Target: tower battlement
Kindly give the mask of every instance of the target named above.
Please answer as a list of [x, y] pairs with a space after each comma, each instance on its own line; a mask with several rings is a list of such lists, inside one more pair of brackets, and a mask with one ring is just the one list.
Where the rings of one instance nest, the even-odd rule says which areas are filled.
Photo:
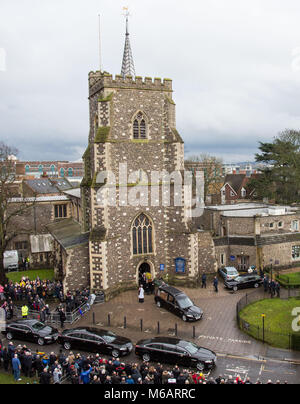
[[89, 79], [90, 97], [94, 94], [104, 88], [124, 88], [146, 90], [158, 90], [163, 91], [172, 92], [172, 79], [167, 79], [155, 78], [145, 77], [145, 78], [137, 76], [134, 78], [131, 76], [126, 76], [124, 79], [122, 75], [117, 75], [114, 77], [110, 74], [98, 71], [96, 72], [89, 72]]

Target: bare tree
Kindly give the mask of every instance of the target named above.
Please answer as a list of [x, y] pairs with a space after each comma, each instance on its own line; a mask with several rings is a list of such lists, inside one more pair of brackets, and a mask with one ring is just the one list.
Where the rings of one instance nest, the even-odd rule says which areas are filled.
[[186, 164], [198, 163], [200, 169], [203, 169], [204, 173], [205, 183], [204, 187], [205, 201], [209, 194], [219, 194], [220, 190], [220, 183], [222, 183], [224, 179], [222, 170], [223, 166], [223, 160], [220, 158], [203, 153], [203, 154], [191, 156], [186, 160]]
[[23, 233], [28, 234], [28, 230], [14, 227], [14, 221], [17, 217], [25, 214], [29, 214], [35, 202], [35, 197], [30, 200], [19, 199], [17, 203], [13, 203], [13, 199], [16, 195], [16, 193], [14, 185], [16, 177], [16, 166], [14, 157], [18, 154], [18, 150], [1, 142], [0, 143], [0, 283], [4, 283], [7, 281], [4, 266], [4, 253], [11, 242], [17, 236]]

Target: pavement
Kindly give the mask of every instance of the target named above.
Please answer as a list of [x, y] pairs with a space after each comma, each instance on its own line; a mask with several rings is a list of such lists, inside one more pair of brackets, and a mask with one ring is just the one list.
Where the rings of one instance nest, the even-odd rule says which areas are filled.
[[[242, 291], [232, 294], [221, 288], [217, 295], [213, 289], [182, 289], [204, 312], [204, 317], [200, 322], [192, 323], [186, 323], [166, 310], [157, 308], [154, 299], [154, 295], [145, 296], [145, 304], [139, 304], [137, 293], [133, 291], [126, 292], [99, 306], [95, 306], [92, 311], [77, 323], [81, 326], [91, 324], [93, 320], [93, 312], [96, 325], [127, 336], [136, 342], [146, 337], [158, 335], [158, 321], [160, 329], [160, 335], [173, 336], [177, 326], [177, 337], [192, 340], [218, 353], [252, 357], [264, 357], [266, 352], [266, 346], [243, 333], [237, 326], [236, 317], [236, 303], [248, 292]], [[124, 317], [126, 317], [126, 329], [124, 329]], [[108, 316], [110, 316], [110, 327], [108, 323]], [[143, 322], [142, 327], [143, 331], [141, 331], [141, 319]]]
[[[300, 353], [273, 348], [263, 344], [240, 331], [236, 321], [236, 304], [247, 292], [251, 294], [252, 290], [242, 291], [233, 294], [221, 288], [217, 295], [212, 288], [206, 290], [181, 288], [185, 293], [198, 305], [204, 310], [205, 316], [200, 322], [192, 323], [185, 323], [179, 318], [163, 309], [159, 309], [155, 304], [153, 295], [145, 296], [145, 303], [139, 305], [137, 291], [126, 292], [103, 304], [94, 306], [80, 321], [67, 328], [73, 328], [81, 326], [91, 326], [94, 320], [97, 327], [111, 330], [119, 335], [128, 337], [135, 343], [142, 339], [158, 335], [157, 324], [160, 323], [160, 335], [169, 336], [174, 336], [176, 327], [178, 337], [192, 341], [216, 352], [218, 356], [218, 366], [206, 377], [230, 376], [236, 377], [239, 375], [243, 378], [250, 377], [254, 382], [258, 379], [265, 383], [270, 379], [274, 382], [277, 380], [286, 381], [290, 384], [298, 384], [300, 380]], [[59, 351], [58, 345], [50, 345], [42, 348], [47, 353]], [[129, 362], [141, 362], [133, 353], [123, 360]], [[37, 346], [33, 344], [26, 345], [33, 350], [37, 350]], [[126, 317], [126, 329], [124, 325], [124, 317]], [[110, 325], [108, 325], [108, 316], [110, 316]], [[143, 322], [141, 331], [141, 319]]]

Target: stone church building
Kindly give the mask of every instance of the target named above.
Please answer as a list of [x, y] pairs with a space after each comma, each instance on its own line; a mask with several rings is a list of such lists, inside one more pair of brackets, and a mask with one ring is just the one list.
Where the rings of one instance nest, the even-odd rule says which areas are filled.
[[[198, 231], [188, 216], [186, 206], [175, 206], [174, 199], [183, 199], [183, 190], [180, 196], [172, 183], [169, 207], [162, 203], [164, 190], [163, 181], [151, 182], [151, 172], [184, 173], [184, 143], [176, 129], [176, 118], [171, 79], [144, 78], [135, 75], [129, 40], [129, 34], [127, 29], [122, 74], [114, 77], [109, 74], [98, 71], [89, 73], [89, 95], [90, 129], [87, 149], [84, 155], [85, 175], [81, 185], [82, 222], [79, 226], [69, 222], [60, 222], [59, 226], [51, 225], [50, 231], [56, 242], [57, 258], [56, 263], [64, 279], [66, 289], [89, 286], [94, 290], [104, 290], [108, 296], [137, 286], [140, 273], [151, 272], [153, 278], [159, 276], [168, 276], [169, 283], [197, 285], [202, 272], [211, 273], [216, 272], [217, 264], [213, 240], [209, 231]], [[99, 203], [99, 188], [108, 182], [97, 183], [100, 174], [106, 172], [114, 173], [116, 204], [103, 205]], [[128, 196], [135, 194], [149, 203], [133, 204], [128, 202]], [[160, 197], [153, 201], [152, 194], [154, 187]]]

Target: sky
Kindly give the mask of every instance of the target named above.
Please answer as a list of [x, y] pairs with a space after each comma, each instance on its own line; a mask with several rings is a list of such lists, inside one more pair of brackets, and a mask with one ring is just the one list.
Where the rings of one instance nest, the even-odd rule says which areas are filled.
[[220, 157], [226, 162], [253, 161], [260, 141], [270, 141], [280, 132], [287, 128], [300, 129], [300, 0], [189, 0], [182, 2], [172, 0], [0, 0], [0, 140], [19, 149], [19, 157], [24, 160], [79, 160], [87, 145], [89, 128], [88, 95], [88, 73], [99, 69], [98, 15], [101, 14], [102, 61], [103, 69], [113, 74], [120, 74], [125, 37], [125, 22], [122, 8], [128, 5], [130, 10], [130, 37], [137, 76], [173, 78], [174, 98], [177, 105], [177, 127], [185, 142], [187, 156], [204, 153]]

